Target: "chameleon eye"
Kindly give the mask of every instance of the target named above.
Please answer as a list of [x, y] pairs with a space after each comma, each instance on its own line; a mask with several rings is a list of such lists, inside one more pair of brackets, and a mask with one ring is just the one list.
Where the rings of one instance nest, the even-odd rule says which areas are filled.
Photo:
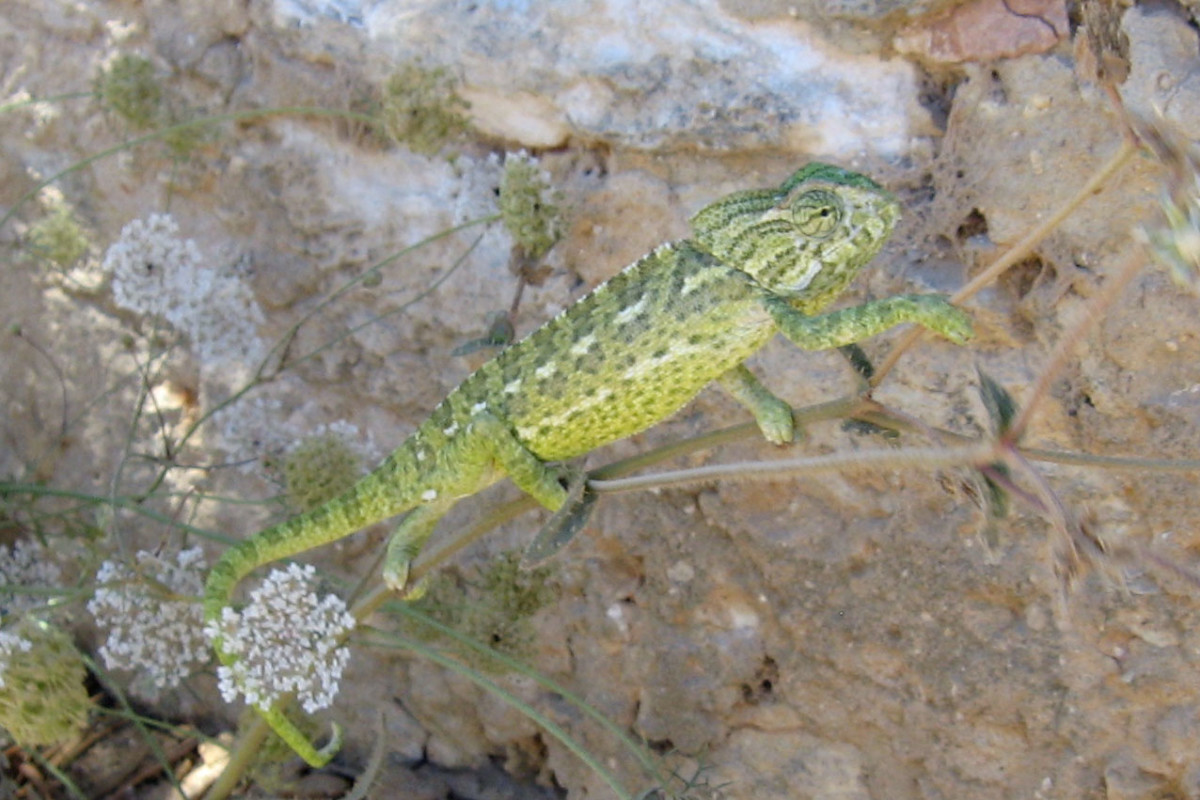
[[814, 189], [803, 194], [795, 199], [792, 209], [792, 221], [803, 235], [814, 238], [824, 238], [832, 233], [841, 220], [843, 207], [839, 198], [832, 192], [821, 189]]

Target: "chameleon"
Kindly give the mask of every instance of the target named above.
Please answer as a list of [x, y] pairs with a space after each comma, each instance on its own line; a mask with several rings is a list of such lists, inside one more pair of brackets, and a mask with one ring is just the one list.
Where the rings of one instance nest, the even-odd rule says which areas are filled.
[[[470, 374], [392, 454], [350, 489], [314, 510], [267, 528], [225, 551], [207, 577], [204, 600], [205, 619], [214, 623], [231, 600], [236, 584], [257, 567], [337, 540], [381, 520], [407, 512], [389, 539], [381, 575], [388, 588], [409, 594], [408, 567], [440, 520], [455, 503], [506, 477], [551, 512], [561, 508], [569, 495], [559, 463], [639, 432], [674, 414], [710, 382], [716, 381], [753, 414], [764, 437], [775, 445], [790, 442], [795, 434], [791, 407], [761, 384], [743, 363], [778, 332], [805, 351], [851, 345], [904, 322], [917, 323], [959, 345], [972, 336], [971, 318], [938, 294], [900, 294], [833, 311], [824, 311], [876, 255], [901, 217], [898, 200], [868, 176], [816, 161], [800, 168], [776, 188], [737, 191], [702, 208], [690, 221], [691, 237], [657, 247]], [[341, 743], [337, 725], [330, 742], [318, 751], [280, 711], [258, 712], [313, 767], [326, 764]], [[227, 666], [234, 661], [215, 638], [217, 658]]]

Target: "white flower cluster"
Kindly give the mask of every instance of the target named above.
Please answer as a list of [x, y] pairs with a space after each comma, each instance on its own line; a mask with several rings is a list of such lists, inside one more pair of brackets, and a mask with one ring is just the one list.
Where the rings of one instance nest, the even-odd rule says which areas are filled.
[[61, 571], [58, 566], [50, 560], [41, 544], [32, 540], [19, 540], [11, 547], [0, 546], [0, 612], [6, 617], [11, 615], [18, 616], [34, 608], [45, 605], [47, 598], [33, 594], [20, 594], [20, 587], [50, 589], [60, 587]]
[[32, 648], [32, 642], [16, 634], [0, 631], [0, 689], [6, 686], [4, 675], [8, 668], [12, 655], [16, 652], [29, 652]]
[[313, 566], [292, 564], [286, 569], [273, 570], [258, 589], [251, 593], [250, 601], [241, 612], [226, 608], [220, 621], [209, 624], [207, 633], [235, 663], [218, 669], [219, 688], [227, 702], [234, 702], [241, 693], [248, 703], [266, 711], [285, 693], [295, 693], [306, 712], [311, 713], [331, 705], [349, 658], [349, 649], [338, 643], [356, 624], [340, 597], [330, 595], [320, 598], [310, 590], [315, 574]]
[[174, 687], [196, 667], [207, 660], [209, 651], [204, 634], [203, 609], [198, 599], [203, 591], [203, 576], [207, 568], [201, 548], [180, 551], [174, 564], [146, 550], [136, 553], [137, 569], [114, 562], [103, 562], [97, 574], [97, 588], [88, 608], [100, 627], [109, 633], [100, 651], [108, 668], [143, 671], [158, 689]]
[[109, 247], [103, 262], [103, 269], [112, 276], [113, 299], [121, 307], [138, 313], [160, 317], [189, 338], [196, 356], [204, 363], [246, 363], [262, 358], [264, 347], [257, 335], [256, 325], [262, 322], [263, 315], [249, 288], [237, 275], [202, 267], [200, 251], [195, 243], [178, 237], [178, 226], [170, 215], [152, 214], [144, 220], [134, 220], [124, 227], [118, 240]]

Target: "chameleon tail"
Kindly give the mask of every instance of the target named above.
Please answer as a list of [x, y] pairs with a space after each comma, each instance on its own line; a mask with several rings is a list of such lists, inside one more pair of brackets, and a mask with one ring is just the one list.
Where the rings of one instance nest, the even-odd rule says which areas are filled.
[[[337, 540], [378, 521], [406, 511], [421, 503], [422, 487], [412, 480], [405, 481], [398, 476], [417, 476], [413, 439], [409, 439], [373, 472], [343, 494], [308, 512], [268, 528], [226, 550], [207, 576], [204, 599], [204, 611], [207, 624], [218, 624], [240, 580], [260, 566]], [[255, 709], [279, 736], [312, 767], [320, 767], [327, 763], [340, 748], [342, 739], [341, 729], [335, 723], [330, 741], [321, 749], [316, 749], [277, 706], [267, 711]], [[220, 663], [229, 666], [235, 659], [226, 653], [219, 635], [213, 643]]]
[[397, 476], [418, 476], [412, 437], [387, 458], [379, 467], [345, 492], [315, 509], [265, 529], [227, 550], [210, 572], [206, 582], [204, 605], [206, 622], [217, 621], [241, 579], [260, 566], [336, 541], [374, 523], [408, 510], [420, 504], [423, 487]]

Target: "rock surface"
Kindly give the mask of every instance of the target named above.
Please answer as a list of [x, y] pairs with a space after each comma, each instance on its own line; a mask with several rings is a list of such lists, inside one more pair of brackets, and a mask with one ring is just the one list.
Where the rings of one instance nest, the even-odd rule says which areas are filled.
[[[431, 156], [384, 143], [360, 127], [309, 114], [279, 113], [213, 127], [180, 159], [156, 142], [93, 161], [53, 183], [58, 195], [17, 204], [39, 181], [140, 132], [89, 98], [47, 101], [0, 114], [0, 240], [10, 255], [0, 291], [10, 329], [0, 362], [4, 433], [0, 475], [103, 496], [143, 492], [157, 468], [140, 453], [200, 467], [169, 472], [168, 489], [250, 499], [278, 492], [263, 462], [321, 426], [351, 421], [364, 453], [386, 453], [478, 362], [450, 353], [485, 330], [487, 313], [507, 308], [517, 289], [507, 234], [496, 225], [426, 242], [447, 228], [494, 212], [502, 151], [535, 150], [570, 212], [566, 238], [550, 253], [546, 279], [525, 289], [516, 322], [522, 335], [651, 247], [686, 234], [688, 214], [731, 190], [773, 184], [810, 158], [865, 169], [899, 193], [908, 213], [892, 243], [852, 290], [856, 298], [957, 289], [1068, 199], [1121, 144], [1121, 123], [1104, 91], [1080, 75], [1057, 20], [1041, 52], [927, 72], [892, 50], [967, 3], [573, 2], [354, 2], [350, 0], [141, 4], [10, 0], [0, 13], [0, 87], [40, 99], [89, 90], [96, 72], [121, 52], [147, 57], [169, 92], [171, 114], [304, 106], [358, 110], [402, 63], [445, 69], [469, 102], [470, 130]], [[691, 774], [698, 768], [720, 798], [1200, 798], [1200, 596], [1185, 580], [1142, 559], [1083, 574], [1067, 588], [1054, 571], [1057, 540], [1046, 519], [1021, 507], [988, 530], [960, 472], [858, 468], [836, 473], [609, 497], [554, 567], [555, 601], [536, 615], [527, 660]], [[1153, 217], [1164, 168], [1141, 157], [1070, 217], [1027, 259], [969, 303], [979, 334], [967, 349], [929, 340], [910, 352], [874, 396], [928, 424], [975, 436], [986, 430], [977, 366], [1022, 400], [1062, 336], [1137, 246], [1132, 229]], [[1150, 266], [1082, 340], [1035, 416], [1027, 445], [1097, 454], [1196, 458], [1200, 450], [1200, 341], [1195, 300]], [[333, 714], [349, 727], [348, 763], [361, 766], [372, 744], [375, 709], [387, 708], [388, 752], [420, 774], [422, 797], [517, 797], [494, 768], [572, 799], [614, 797], [601, 778], [530, 720], [473, 684], [420, 658], [358, 649]], [[290, 340], [288, 354], [314, 354], [207, 421], [182, 453], [161, 446], [233, 394], [258, 366], [180, 342], [157, 358], [172, 331], [119, 305], [97, 265], [128, 222], [169, 211], [209, 265], [258, 303], [260, 340], [273, 344], [345, 283], [406, 246], [418, 248], [315, 314]], [[1133, 544], [1194, 571], [1200, 540], [1196, 474], [1124, 471], [1046, 463], [1038, 467], [1062, 502], [1116, 551]], [[1161, 4], [1125, 12], [1131, 74], [1120, 90], [1127, 108], [1196, 131], [1196, 34], [1182, 11]], [[777, 340], [753, 362], [767, 384], [798, 407], [853, 391], [856, 382], [838, 353], [804, 354]], [[572, 734], [637, 792], [650, 787], [619, 743], [555, 694], [526, 679], [497, 679]], [[593, 466], [744, 419], [734, 402], [712, 388], [671, 421], [591, 457]], [[753, 441], [684, 459], [689, 464], [887, 448], [886, 441], [821, 422], [785, 454]], [[85, 228], [91, 252], [73, 264], [53, 266], [29, 254], [30, 231], [60, 201]], [[181, 521], [246, 536], [268, 521], [267, 509], [190, 498]], [[167, 719], [234, 721], [208, 677], [154, 706]], [[452, 568], [467, 575], [530, 538], [542, 517], [528, 514], [466, 551]], [[382, 530], [312, 554], [330, 572], [358, 579], [371, 567]], [[161, 544], [171, 530], [130, 514], [92, 520], [130, 549]], [[466, 527], [507, 494], [503, 489], [456, 509], [445, 528]], [[878, 360], [895, 335], [865, 346]], [[137, 413], [146, 388], [155, 411]], [[178, 497], [160, 508], [174, 519]]]

